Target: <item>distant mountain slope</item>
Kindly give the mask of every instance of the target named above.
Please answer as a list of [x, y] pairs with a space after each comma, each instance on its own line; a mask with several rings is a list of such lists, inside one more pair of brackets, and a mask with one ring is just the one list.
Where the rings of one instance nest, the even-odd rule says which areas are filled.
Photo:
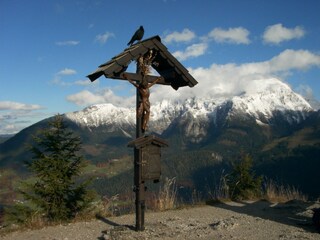
[[[289, 88], [289, 86], [275, 79], [269, 79], [263, 86], [259, 86], [255, 89], [230, 98], [190, 98], [183, 101], [166, 100], [152, 104], [150, 122], [147, 134], [157, 134], [168, 141], [170, 147], [163, 152], [163, 172], [170, 176], [177, 176], [181, 179], [195, 183], [203, 187], [213, 171], [217, 171], [217, 166], [224, 167], [232, 160], [236, 160], [241, 152], [251, 153], [259, 166], [259, 171], [271, 175], [277, 172], [277, 178], [289, 183], [297, 183], [291, 180], [298, 178], [287, 174], [285, 169], [290, 169], [306, 183], [302, 185], [316, 186], [308, 178], [299, 175], [299, 171], [306, 173], [303, 169], [303, 160], [313, 164], [314, 168], [306, 167], [311, 176], [320, 167], [320, 163], [314, 160], [320, 148], [319, 125], [320, 120], [319, 112], [314, 111], [308, 102]], [[127, 148], [127, 143], [135, 137], [135, 108], [117, 107], [111, 104], [99, 104], [88, 107], [81, 111], [66, 113], [64, 116], [70, 128], [81, 137], [83, 144], [82, 152], [89, 161], [96, 164], [132, 156], [132, 149]], [[23, 130], [7, 141], [0, 145], [0, 167], [12, 167], [23, 170], [23, 161], [30, 159], [30, 154], [25, 146], [32, 143], [32, 136], [48, 122], [48, 118]], [[298, 162], [299, 169], [291, 169], [289, 164], [292, 159]], [[306, 145], [310, 151], [300, 148]], [[100, 179], [100, 185], [106, 184]], [[278, 171], [272, 171], [274, 167]], [[307, 156], [312, 159], [305, 159]], [[278, 163], [281, 167], [277, 168]]]
[[0, 144], [6, 141], [15, 135], [13, 134], [6, 134], [4, 135], [0, 135]]

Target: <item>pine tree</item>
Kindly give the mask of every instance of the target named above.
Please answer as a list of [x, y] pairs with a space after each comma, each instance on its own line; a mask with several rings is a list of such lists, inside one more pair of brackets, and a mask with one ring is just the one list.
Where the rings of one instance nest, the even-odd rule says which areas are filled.
[[233, 164], [233, 169], [230, 175], [227, 176], [227, 184], [229, 188], [229, 194], [232, 200], [239, 200], [255, 198], [260, 196], [261, 192], [262, 176], [256, 177], [252, 171], [253, 161], [251, 155], [246, 154], [241, 157], [239, 162]]
[[91, 199], [90, 198], [87, 189], [88, 182], [79, 183], [76, 178], [80, 176], [82, 170], [85, 166], [83, 157], [77, 154], [81, 147], [80, 138], [73, 135], [72, 131], [68, 130], [61, 115], [56, 115], [52, 121], [50, 121], [47, 129], [42, 130], [38, 136], [34, 137], [35, 143], [31, 148], [33, 155], [33, 160], [27, 163], [27, 167], [35, 174], [36, 179], [35, 183], [26, 185], [28, 190], [22, 192], [25, 198], [40, 208], [49, 221], [67, 220], [73, 217], [79, 212], [86, 208]]

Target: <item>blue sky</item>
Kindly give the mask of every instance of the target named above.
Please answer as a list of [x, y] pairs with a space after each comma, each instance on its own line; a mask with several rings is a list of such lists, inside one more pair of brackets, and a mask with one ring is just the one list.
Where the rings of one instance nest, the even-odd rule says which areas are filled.
[[[0, 7], [0, 134], [14, 133], [31, 124], [54, 114], [80, 110], [88, 105], [106, 102], [124, 106], [134, 106], [134, 89], [129, 83], [104, 78], [92, 83], [85, 77], [100, 65], [125, 49], [133, 33], [141, 24], [145, 28], [145, 38], [159, 35], [166, 46], [189, 70], [199, 83], [194, 89], [190, 89], [195, 95], [208, 94], [213, 97], [218, 93], [224, 96], [232, 96], [246, 90], [246, 86], [254, 79], [262, 79], [265, 83], [270, 78], [276, 78], [289, 84], [292, 89], [308, 98], [320, 99], [320, 0], [291, 0], [273, 1], [245, 0], [241, 1], [231, 0], [218, 1], [212, 0], [121, 0], [117, 1], [89, 0], [28, 0], [0, 0]], [[165, 86], [155, 86], [153, 101], [182, 96], [183, 91], [175, 91]]]

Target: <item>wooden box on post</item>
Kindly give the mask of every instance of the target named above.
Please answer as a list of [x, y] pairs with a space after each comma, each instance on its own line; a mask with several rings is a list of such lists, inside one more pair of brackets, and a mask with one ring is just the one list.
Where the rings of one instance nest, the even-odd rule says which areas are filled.
[[166, 141], [158, 137], [150, 135], [152, 136], [145, 136], [138, 138], [133, 141], [129, 142], [128, 147], [133, 147], [141, 151], [140, 157], [141, 156], [140, 162], [141, 166], [141, 180], [144, 181], [148, 180], [152, 180], [156, 182], [159, 181], [161, 173], [161, 147], [169, 147]]

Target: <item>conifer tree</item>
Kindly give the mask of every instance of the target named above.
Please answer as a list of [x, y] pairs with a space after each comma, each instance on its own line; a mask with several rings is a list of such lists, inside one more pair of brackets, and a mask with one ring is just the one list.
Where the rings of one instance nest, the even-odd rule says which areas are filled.
[[251, 155], [246, 154], [241, 157], [239, 162], [233, 164], [233, 169], [230, 175], [227, 176], [227, 184], [229, 188], [229, 195], [232, 200], [241, 200], [255, 198], [260, 196], [261, 192], [262, 176], [256, 177], [252, 171], [253, 161]]
[[83, 157], [77, 154], [81, 147], [80, 138], [73, 135], [72, 131], [68, 130], [66, 125], [61, 115], [56, 115], [53, 120], [49, 122], [48, 128], [43, 130], [37, 137], [34, 137], [35, 143], [31, 148], [33, 155], [33, 160], [27, 163], [27, 167], [35, 174], [36, 180], [34, 183], [26, 185], [28, 190], [22, 192], [25, 198], [40, 208], [49, 221], [67, 220], [73, 217], [79, 212], [87, 207], [90, 199], [87, 189], [88, 182], [77, 183], [77, 178], [81, 173], [81, 171], [85, 165]]

